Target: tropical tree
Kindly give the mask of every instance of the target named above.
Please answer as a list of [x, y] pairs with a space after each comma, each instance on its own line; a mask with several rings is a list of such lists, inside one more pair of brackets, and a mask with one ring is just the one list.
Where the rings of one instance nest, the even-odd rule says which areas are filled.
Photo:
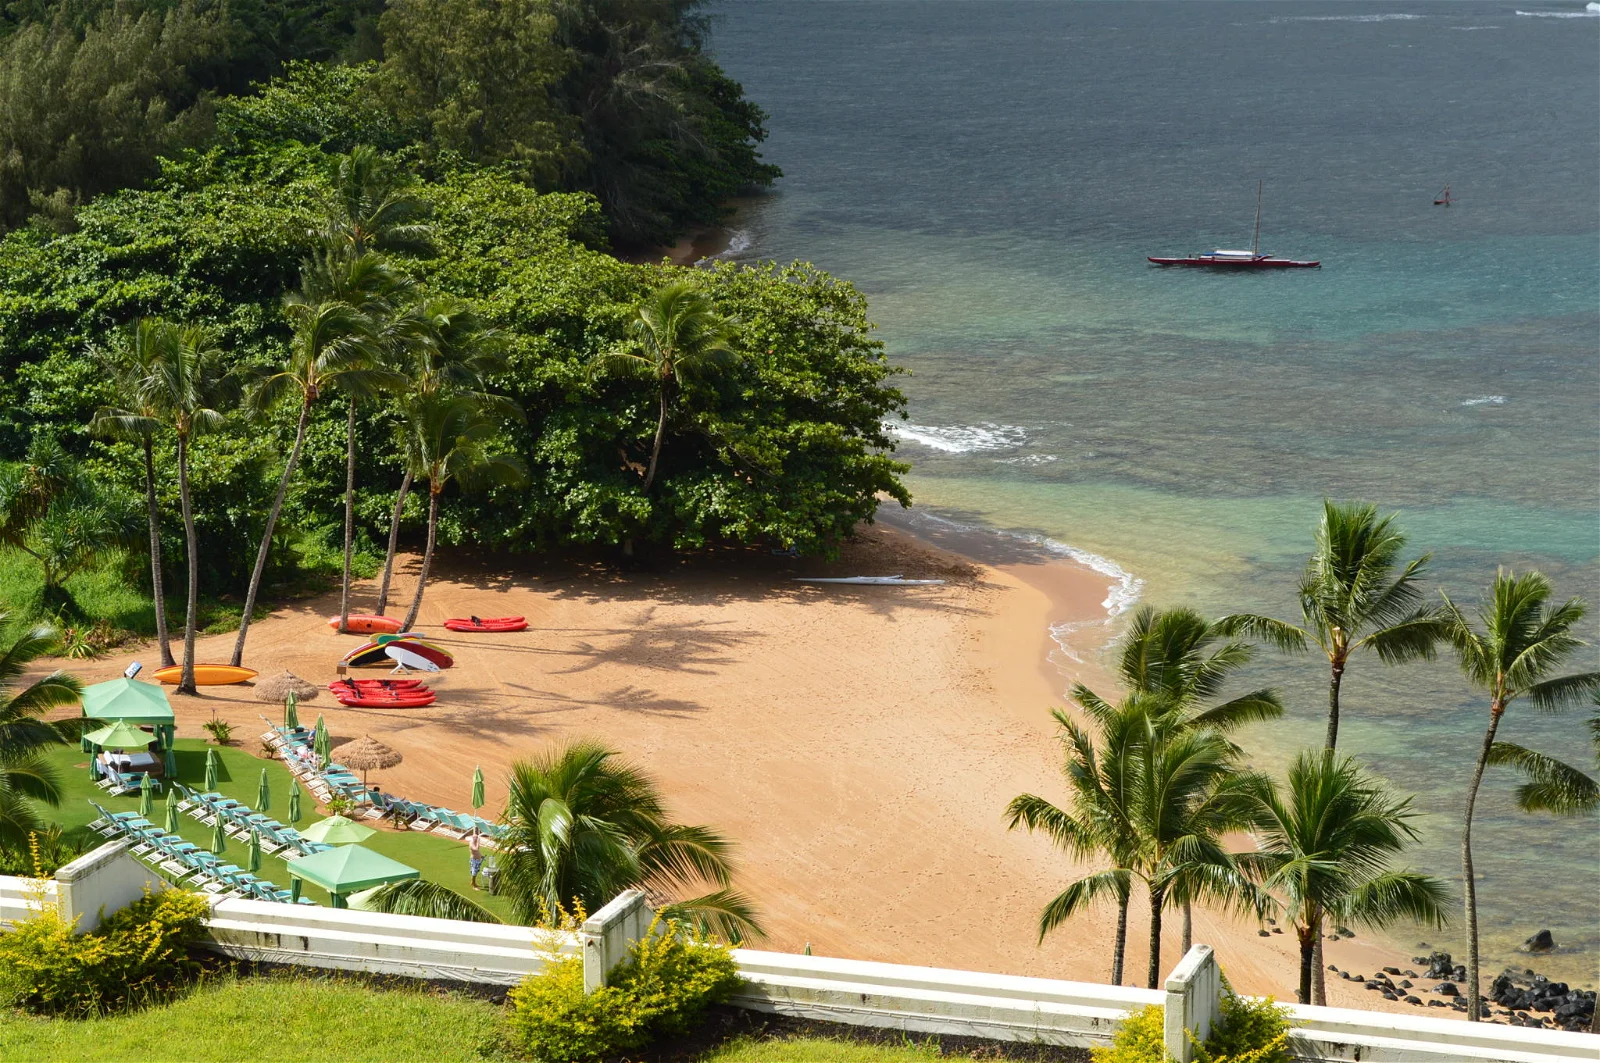
[[1080, 878], [1047, 903], [1039, 918], [1039, 940], [1080, 911], [1104, 899], [1116, 903], [1118, 914], [1111, 962], [1111, 984], [1122, 985], [1132, 875], [1128, 868], [1136, 861], [1139, 838], [1133, 822], [1133, 758], [1129, 728], [1112, 726], [1118, 717], [1110, 715], [1101, 721], [1102, 742], [1097, 749], [1094, 738], [1060, 709], [1052, 713], [1059, 725], [1066, 756], [1063, 769], [1072, 802], [1066, 811], [1040, 796], [1024, 793], [1011, 800], [1006, 811], [1009, 829], [1022, 827], [1043, 833], [1068, 854], [1081, 858], [1106, 857], [1113, 867]]
[[167, 617], [154, 456], [154, 435], [163, 425], [155, 407], [148, 404], [143, 393], [145, 383], [173, 328], [157, 318], [142, 318], [122, 329], [114, 346], [97, 352], [114, 394], [114, 404], [95, 411], [90, 430], [107, 438], [136, 440], [142, 448], [153, 600], [158, 648], [162, 666], [173, 666]]
[[687, 380], [709, 376], [731, 364], [737, 358], [733, 344], [736, 321], [717, 312], [710, 298], [691, 279], [667, 284], [648, 295], [636, 311], [628, 329], [636, 348], [616, 349], [596, 356], [595, 368], [650, 382], [658, 402], [658, 420], [641, 488], [647, 495], [657, 475], [659, 460], [673, 405]]
[[[63, 793], [59, 772], [43, 754], [50, 746], [62, 744], [77, 735], [77, 720], [48, 721], [42, 718], [48, 711], [77, 703], [82, 695], [82, 685], [75, 677], [58, 670], [16, 690], [33, 661], [52, 652], [56, 645], [56, 633], [48, 627], [36, 627], [17, 636], [0, 656], [0, 847], [14, 852], [26, 846], [28, 834], [44, 828], [33, 802], [57, 806]], [[9, 627], [9, 615], [0, 612], [0, 632]]]
[[[665, 917], [717, 933], [734, 942], [760, 933], [758, 919], [748, 899], [730, 886], [734, 870], [730, 843], [713, 828], [672, 823], [657, 785], [644, 773], [619, 761], [618, 754], [592, 742], [577, 742], [511, 765], [505, 835], [498, 841], [502, 855], [500, 883], [520, 923], [539, 923], [576, 901], [592, 912], [627, 888], [643, 888]], [[707, 885], [714, 888], [700, 896], [675, 901], [668, 899]]]
[[[1262, 688], [1214, 704], [1230, 677], [1254, 658], [1251, 645], [1225, 636], [1220, 622], [1210, 622], [1189, 608], [1159, 610], [1147, 605], [1137, 609], [1121, 641], [1116, 674], [1130, 694], [1144, 698], [1152, 707], [1159, 698], [1163, 711], [1174, 713], [1178, 721], [1187, 726], [1211, 727], [1226, 734], [1245, 724], [1280, 718], [1284, 707], [1275, 690]], [[1191, 947], [1193, 898], [1179, 892], [1176, 898], [1183, 911], [1182, 949], [1185, 953]], [[1092, 703], [1108, 709], [1102, 699], [1080, 683], [1073, 688], [1073, 698], [1087, 709]]]
[[1478, 919], [1471, 838], [1476, 799], [1486, 767], [1492, 761], [1500, 721], [1512, 703], [1523, 698], [1544, 711], [1560, 712], [1600, 693], [1600, 671], [1554, 677], [1565, 660], [1586, 644], [1573, 633], [1587, 611], [1584, 603], [1575, 597], [1550, 608], [1553, 589], [1549, 580], [1536, 570], [1520, 576], [1501, 568], [1478, 614], [1483, 630], [1476, 630], [1457, 606], [1445, 595], [1445, 632], [1471, 685], [1489, 697], [1489, 721], [1468, 789], [1464, 813], [1462, 854], [1468, 939], [1468, 1019], [1476, 1022], [1481, 1016]]
[[1405, 918], [1443, 926], [1448, 895], [1442, 883], [1414, 871], [1388, 871], [1389, 862], [1417, 837], [1410, 797], [1397, 797], [1359, 769], [1353, 759], [1322, 750], [1301, 752], [1289, 768], [1285, 791], [1280, 791], [1269, 778], [1253, 772], [1242, 777], [1239, 784], [1256, 837], [1257, 851], [1239, 855], [1239, 863], [1267, 890], [1281, 898], [1300, 945], [1299, 1002], [1310, 1003], [1317, 942], [1328, 917], [1380, 928]]
[[294, 441], [268, 516], [248, 587], [232, 662], [240, 665], [260, 585], [283, 503], [299, 462], [311, 410], [327, 390], [338, 387], [348, 394], [371, 394], [393, 375], [379, 364], [381, 349], [371, 318], [356, 306], [341, 299], [317, 299], [313, 280], [303, 276], [302, 290], [285, 298], [285, 311], [293, 330], [288, 361], [265, 374], [251, 394], [251, 407], [261, 413], [286, 400], [299, 399], [300, 407]]
[[[445, 388], [477, 398], [486, 408], [510, 417], [520, 417], [520, 408], [510, 399], [488, 393], [488, 379], [504, 367], [504, 355], [497, 331], [489, 327], [469, 304], [450, 295], [437, 295], [415, 304], [406, 311], [413, 324], [404, 329], [403, 358], [405, 373], [411, 382], [408, 392], [413, 399], [434, 395]], [[384, 615], [387, 607], [401, 520], [415, 477], [406, 463], [394, 504], [375, 614]]]
[[440, 499], [446, 487], [454, 480], [466, 487], [521, 484], [526, 478], [526, 468], [519, 456], [490, 449], [499, 431], [495, 422], [487, 416], [483, 402], [470, 394], [439, 393], [415, 398], [405, 411], [402, 451], [413, 477], [427, 481], [429, 492], [426, 544], [416, 590], [401, 630], [412, 630], [420, 611], [436, 544]]
[[371, 146], [359, 145], [338, 159], [333, 176], [331, 195], [326, 198], [322, 243], [329, 249], [353, 260], [374, 252], [428, 256], [434, 252], [434, 227], [428, 222], [433, 204], [407, 189], [393, 168], [387, 165], [382, 154]]
[[364, 897], [365, 910], [385, 913], [488, 923], [503, 922], [498, 916], [459, 893], [445, 886], [425, 880], [416, 879], [389, 883], [376, 888]]
[[1349, 660], [1356, 651], [1371, 650], [1388, 664], [1431, 658], [1443, 630], [1437, 612], [1424, 606], [1419, 585], [1431, 556], [1426, 554], [1401, 566], [1400, 557], [1407, 541], [1390, 516], [1380, 517], [1374, 504], [1325, 501], [1312, 552], [1298, 586], [1303, 625], [1298, 626], [1257, 614], [1235, 614], [1218, 621], [1221, 633], [1253, 635], [1286, 652], [1301, 652], [1313, 645], [1322, 650], [1330, 663], [1329, 700], [1326, 748], [1336, 749], [1340, 717], [1340, 687]]

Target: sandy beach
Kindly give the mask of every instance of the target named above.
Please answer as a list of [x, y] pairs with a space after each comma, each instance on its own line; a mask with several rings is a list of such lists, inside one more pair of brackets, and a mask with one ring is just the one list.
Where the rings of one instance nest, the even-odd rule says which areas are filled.
[[[462, 808], [477, 764], [489, 780], [487, 812], [502, 806], [502, 771], [514, 758], [579, 736], [604, 741], [656, 775], [680, 820], [715, 825], [738, 843], [738, 884], [759, 903], [770, 935], [762, 947], [866, 959], [1095, 981], [1108, 977], [1113, 911], [1095, 912], [1037, 944], [1037, 912], [1079, 869], [1041, 838], [1007, 830], [1001, 813], [1011, 797], [1026, 790], [1065, 801], [1050, 711], [1074, 677], [1106, 692], [1115, 687], [1090, 664], [1070, 675], [1052, 660], [1051, 624], [1103, 624], [1107, 576], [1024, 548], [984, 565], [880, 524], [866, 529], [835, 564], [750, 553], [708, 557], [655, 573], [626, 575], [575, 563], [446, 555], [438, 558], [419, 624], [456, 655], [457, 666], [434, 678], [440, 700], [425, 709], [373, 710], [340, 707], [327, 693], [302, 706], [303, 719], [324, 713], [336, 744], [368, 733], [401, 751], [405, 763], [374, 778], [392, 793]], [[336, 594], [282, 609], [252, 628], [246, 663], [268, 675], [285, 668], [322, 685], [355, 639], [328, 628]], [[1236, 988], [1292, 1000], [1297, 969], [1292, 934], [1259, 937], [1257, 926], [1196, 911], [1195, 940], [1214, 945]], [[276, 709], [237, 686], [203, 688], [201, 698], [174, 697], [180, 735], [195, 736], [213, 711], [234, 724], [248, 749]], [[1366, 973], [1408, 959], [1361, 938], [1328, 945], [1328, 963]], [[467, 635], [444, 632], [444, 617], [524, 614], [533, 626], [517, 634]], [[937, 587], [858, 587], [794, 583], [792, 576], [864, 574], [946, 579]], [[1147, 962], [1147, 910], [1141, 897], [1131, 909], [1126, 981], [1141, 981]], [[154, 664], [149, 646], [69, 666], [89, 682], [118, 676], [131, 656]], [[1332, 978], [1329, 1004], [1412, 1010]], [[201, 640], [199, 660], [227, 660], [233, 635]], [[1179, 917], [1169, 915], [1162, 968], [1178, 960]], [[407, 558], [398, 583], [408, 597], [416, 558]], [[360, 587], [356, 609], [371, 608], [372, 587]]]

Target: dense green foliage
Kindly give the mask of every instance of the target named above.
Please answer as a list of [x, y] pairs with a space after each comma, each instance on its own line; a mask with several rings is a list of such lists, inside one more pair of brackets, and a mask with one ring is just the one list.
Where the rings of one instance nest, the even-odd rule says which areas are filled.
[[[1200, 1063], [1289, 1063], [1294, 1058], [1287, 1046], [1291, 1024], [1287, 1011], [1270, 998], [1258, 999], [1225, 994], [1222, 998], [1220, 1017], [1204, 1041], [1195, 1045], [1195, 1059]], [[1150, 1005], [1125, 1018], [1111, 1045], [1090, 1050], [1095, 1063], [1168, 1063], [1173, 1058], [1166, 1051], [1164, 1037], [1164, 1008], [1160, 1005]]]
[[551, 958], [541, 972], [526, 979], [510, 993], [510, 1022], [517, 1038], [538, 1062], [570, 1063], [614, 1057], [618, 1053], [642, 1047], [659, 1037], [687, 1034], [701, 1019], [707, 1008], [728, 998], [742, 984], [728, 947], [682, 934], [671, 924], [656, 925], [632, 948], [629, 958], [612, 970], [605, 986], [586, 994], [582, 956]]
[[78, 1016], [109, 1013], [165, 995], [180, 987], [196, 968], [187, 953], [187, 944], [199, 936], [210, 908], [205, 898], [179, 889], [147, 895], [113, 914], [88, 933], [78, 935], [53, 907], [46, 906], [30, 918], [15, 923], [10, 933], [0, 936], [0, 1002], [39, 1013]]

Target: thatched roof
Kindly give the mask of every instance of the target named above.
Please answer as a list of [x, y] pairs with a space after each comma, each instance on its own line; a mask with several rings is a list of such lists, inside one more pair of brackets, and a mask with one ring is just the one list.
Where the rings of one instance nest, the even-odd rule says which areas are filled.
[[298, 701], [306, 701], [315, 698], [321, 688], [285, 670], [269, 678], [257, 680], [255, 684], [255, 695], [259, 701], [282, 703], [292, 689]]
[[367, 735], [334, 748], [332, 752], [333, 760], [348, 767], [364, 770], [372, 770], [389, 768], [399, 764], [403, 759], [401, 754], [384, 744]]

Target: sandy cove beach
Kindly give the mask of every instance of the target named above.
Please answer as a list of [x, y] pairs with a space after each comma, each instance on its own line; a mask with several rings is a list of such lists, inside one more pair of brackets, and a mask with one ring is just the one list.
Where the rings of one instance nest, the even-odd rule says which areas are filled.
[[[759, 903], [770, 937], [760, 947], [873, 960], [1095, 981], [1108, 977], [1113, 910], [1094, 911], [1036, 945], [1037, 912], [1079, 870], [1042, 838], [1005, 829], [1005, 803], [1024, 790], [1066, 801], [1050, 710], [1073, 677], [1105, 692], [1115, 687], [1089, 664], [1070, 677], [1051, 661], [1050, 624], [1104, 622], [1108, 578], [1085, 567], [1025, 551], [987, 566], [881, 525], [865, 529], [833, 565], [751, 553], [706, 558], [656, 574], [621, 575], [596, 567], [506, 558], [439, 557], [418, 625], [455, 654], [456, 667], [430, 679], [440, 699], [425, 709], [376, 710], [341, 707], [325, 692], [301, 708], [303, 720], [324, 713], [336, 744], [369, 733], [403, 753], [403, 764], [373, 777], [389, 792], [462, 809], [475, 765], [488, 778], [488, 813], [504, 806], [503, 770], [513, 759], [571, 738], [597, 738], [654, 774], [681, 821], [714, 825], [738, 843], [738, 884]], [[323, 685], [356, 639], [328, 628], [337, 594], [285, 608], [252, 627], [246, 662], [268, 676], [284, 668]], [[1196, 911], [1195, 940], [1214, 945], [1231, 980], [1240, 990], [1291, 999], [1298, 968], [1292, 933], [1261, 938], [1255, 925]], [[254, 752], [264, 713], [276, 719], [282, 709], [256, 701], [248, 685], [202, 688], [201, 698], [173, 697], [182, 736], [195, 737], [214, 709]], [[1328, 944], [1328, 963], [1364, 973], [1409, 960], [1364, 938]], [[443, 618], [525, 614], [532, 629], [516, 634], [455, 635], [441, 629]], [[791, 576], [866, 574], [947, 579], [938, 587], [807, 585]], [[1141, 984], [1147, 963], [1148, 909], [1139, 897], [1131, 909], [1125, 981]], [[90, 682], [118, 676], [131, 656], [155, 664], [150, 646], [94, 662], [61, 662]], [[1329, 979], [1330, 1005], [1412, 1010], [1337, 979]], [[1180, 918], [1172, 912], [1163, 939], [1163, 970], [1178, 960]], [[233, 635], [201, 640], [200, 661], [226, 661]], [[415, 557], [397, 580], [408, 602]], [[371, 585], [356, 593], [356, 611], [371, 608]]]

